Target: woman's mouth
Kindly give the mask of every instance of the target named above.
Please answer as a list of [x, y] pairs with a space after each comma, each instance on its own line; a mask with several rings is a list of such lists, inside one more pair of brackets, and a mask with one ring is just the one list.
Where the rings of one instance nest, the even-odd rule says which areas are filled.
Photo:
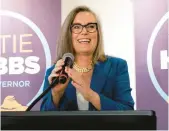
[[83, 39], [78, 39], [77, 41], [80, 43], [85, 44], [90, 43], [91, 39], [85, 38]]

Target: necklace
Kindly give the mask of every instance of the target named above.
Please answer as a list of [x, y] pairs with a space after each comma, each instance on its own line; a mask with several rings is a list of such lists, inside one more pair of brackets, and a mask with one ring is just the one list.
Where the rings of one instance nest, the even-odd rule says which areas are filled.
[[92, 60], [89, 67], [82, 67], [84, 68], [77, 66], [79, 65], [75, 62], [74, 61], [73, 69], [74, 69], [78, 72], [85, 73], [90, 71], [91, 69], [92, 71], [93, 65]]

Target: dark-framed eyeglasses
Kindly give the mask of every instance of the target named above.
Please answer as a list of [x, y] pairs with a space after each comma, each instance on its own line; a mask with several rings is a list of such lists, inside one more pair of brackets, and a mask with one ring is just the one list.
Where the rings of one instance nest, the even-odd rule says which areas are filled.
[[78, 23], [74, 23], [76, 24], [72, 24], [70, 30], [71, 28], [71, 32], [76, 34], [80, 34], [85, 26], [86, 31], [90, 33], [95, 33], [93, 32], [97, 31], [98, 27], [97, 28], [97, 23], [89, 23], [85, 25], [82, 25]]

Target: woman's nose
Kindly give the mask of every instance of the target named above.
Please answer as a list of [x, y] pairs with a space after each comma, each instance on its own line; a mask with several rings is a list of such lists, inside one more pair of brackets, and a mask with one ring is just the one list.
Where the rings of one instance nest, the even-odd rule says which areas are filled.
[[88, 33], [85, 27], [83, 27], [81, 34], [85, 35], [86, 34]]

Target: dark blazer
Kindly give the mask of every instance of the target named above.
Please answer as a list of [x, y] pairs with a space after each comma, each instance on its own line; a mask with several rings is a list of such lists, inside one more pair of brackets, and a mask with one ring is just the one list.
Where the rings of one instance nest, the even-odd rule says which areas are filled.
[[[96, 92], [97, 92], [100, 97], [101, 106], [101, 110], [133, 110], [134, 108], [134, 103], [133, 99], [131, 95], [130, 81], [129, 78], [127, 62], [124, 60], [120, 58], [118, 58], [107, 56], [107, 60], [104, 62], [98, 62], [94, 65], [94, 69], [91, 82], [91, 88]], [[77, 100], [76, 95], [76, 91], [75, 86], [74, 88], [70, 81], [67, 87], [63, 96], [60, 101], [58, 109], [53, 103], [52, 98], [51, 91], [44, 97], [40, 108], [41, 111], [58, 110], [65, 111], [72, 110], [78, 110]], [[54, 67], [54, 65], [46, 71], [44, 87], [44, 90], [49, 86], [48, 77]], [[89, 110], [97, 110], [90, 102], [89, 104]]]

